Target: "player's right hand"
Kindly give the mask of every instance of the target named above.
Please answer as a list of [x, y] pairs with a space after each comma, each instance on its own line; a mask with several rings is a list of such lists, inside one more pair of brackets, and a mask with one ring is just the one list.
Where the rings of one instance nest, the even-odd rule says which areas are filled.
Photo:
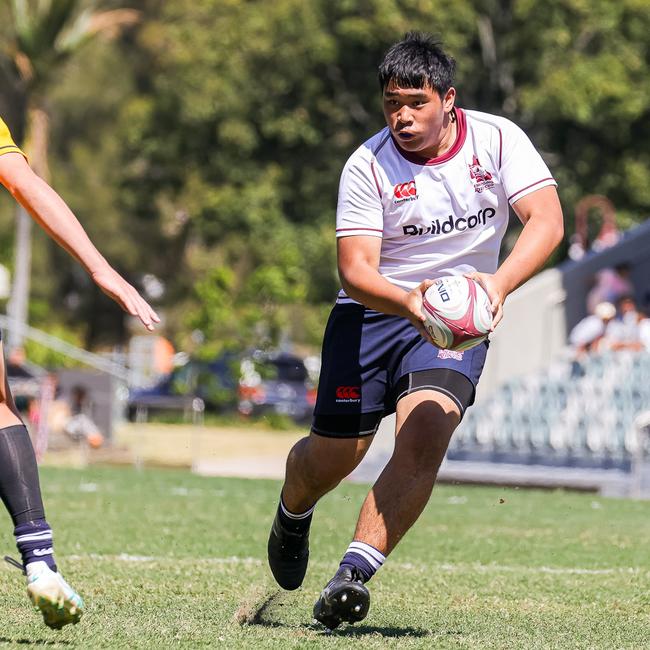
[[423, 338], [433, 345], [435, 345], [430, 335], [424, 325], [425, 317], [422, 312], [423, 296], [427, 289], [434, 284], [434, 280], [425, 280], [416, 287], [406, 294], [403, 305], [405, 312], [405, 316], [411, 321]]
[[154, 330], [154, 324], [160, 322], [160, 318], [149, 304], [142, 297], [134, 287], [127, 282], [113, 269], [109, 265], [107, 268], [92, 273], [92, 279], [102, 291], [120, 305], [122, 309], [131, 315], [139, 318], [146, 328], [150, 331]]

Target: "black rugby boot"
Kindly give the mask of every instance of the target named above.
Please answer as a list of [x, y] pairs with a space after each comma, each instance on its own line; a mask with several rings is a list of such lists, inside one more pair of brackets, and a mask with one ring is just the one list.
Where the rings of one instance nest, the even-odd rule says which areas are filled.
[[353, 623], [363, 620], [368, 613], [370, 605], [370, 595], [359, 573], [354, 569], [348, 566], [340, 567], [332, 579], [326, 586], [314, 606], [313, 614], [314, 618], [330, 630], [334, 629], [343, 622]]
[[294, 590], [299, 588], [303, 581], [307, 568], [309, 556], [309, 529], [303, 532], [297, 532], [287, 529], [282, 523], [278, 512], [273, 522], [268, 542], [268, 561], [273, 575], [279, 586], [286, 590]]

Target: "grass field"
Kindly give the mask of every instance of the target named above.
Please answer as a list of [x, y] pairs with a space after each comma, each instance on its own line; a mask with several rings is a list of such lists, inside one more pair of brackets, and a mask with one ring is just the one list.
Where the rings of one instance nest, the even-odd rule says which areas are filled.
[[[320, 589], [330, 577], [347, 545], [365, 487], [344, 483], [318, 506], [313, 529], [311, 565], [303, 589], [273, 598], [261, 612], [257, 606], [275, 591], [265, 560], [266, 539], [280, 484], [274, 481], [199, 478], [183, 471], [98, 468], [83, 470], [45, 469], [41, 474], [61, 569], [87, 600], [87, 613], [79, 625], [56, 632], [46, 629], [27, 604], [21, 574], [7, 565], [0, 569], [3, 587], [0, 597], [0, 647], [43, 645], [71, 648], [139, 647], [306, 648], [594, 648], [650, 648], [650, 503], [607, 500], [588, 494], [449, 486], [437, 488], [426, 512], [371, 583], [371, 613], [363, 623], [327, 635], [311, 621], [311, 607]], [[7, 516], [0, 537], [4, 554], [15, 551]]]

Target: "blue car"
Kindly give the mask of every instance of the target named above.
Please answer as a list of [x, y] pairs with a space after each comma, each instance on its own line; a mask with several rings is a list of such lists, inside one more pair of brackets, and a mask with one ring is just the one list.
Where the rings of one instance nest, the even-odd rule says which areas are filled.
[[198, 411], [208, 410], [218, 412], [236, 411], [237, 405], [237, 395], [239, 371], [239, 358], [232, 354], [225, 354], [211, 362], [192, 359], [185, 364], [176, 368], [153, 387], [145, 389], [137, 389], [130, 392], [128, 400], [128, 416], [130, 420], [145, 421], [150, 411], [181, 411], [187, 414]]

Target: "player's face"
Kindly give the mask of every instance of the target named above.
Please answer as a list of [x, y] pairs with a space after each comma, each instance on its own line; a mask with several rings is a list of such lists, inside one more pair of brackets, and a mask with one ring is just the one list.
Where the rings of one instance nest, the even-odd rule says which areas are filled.
[[437, 156], [442, 143], [449, 134], [450, 121], [449, 116], [455, 102], [455, 88], [450, 88], [442, 100], [435, 90], [429, 87], [421, 88], [401, 88], [391, 82], [383, 92], [383, 106], [384, 116], [394, 138], [404, 150], [427, 157]]

